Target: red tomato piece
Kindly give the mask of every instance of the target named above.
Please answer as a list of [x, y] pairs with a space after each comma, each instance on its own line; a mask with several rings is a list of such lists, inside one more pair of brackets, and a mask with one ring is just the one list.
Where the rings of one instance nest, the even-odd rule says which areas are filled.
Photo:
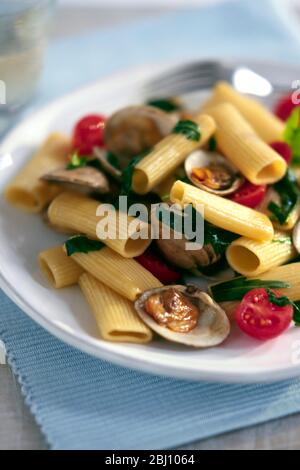
[[252, 208], [257, 207], [262, 201], [266, 193], [266, 185], [255, 185], [247, 181], [233, 194], [229, 198], [233, 201], [245, 206]]
[[74, 128], [73, 135], [73, 148], [78, 151], [80, 155], [87, 155], [91, 154], [94, 146], [104, 147], [104, 129], [106, 120], [104, 116], [100, 115], [89, 115], [84, 117], [78, 121]]
[[288, 163], [291, 161], [292, 157], [292, 152], [290, 147], [287, 143], [279, 141], [278, 142], [274, 142], [269, 145], [275, 150], [275, 151], [281, 155], [284, 160]]
[[292, 97], [293, 93], [288, 93], [290, 94], [286, 95], [279, 100], [276, 105], [274, 109], [274, 111], [275, 115], [284, 121], [286, 121], [290, 116], [292, 112], [295, 108], [299, 106], [299, 103], [293, 103]]
[[[237, 308], [235, 313], [237, 324], [243, 332], [252, 337], [261, 340], [266, 340], [274, 338], [278, 336], [288, 328], [293, 318], [293, 305], [279, 306], [270, 302], [269, 299], [268, 294], [265, 288], [258, 288], [250, 291], [246, 294]], [[277, 297], [281, 295], [277, 292], [272, 290], [272, 291]]]
[[164, 284], [170, 284], [175, 282], [179, 280], [181, 276], [180, 272], [166, 264], [157, 254], [152, 251], [148, 249], [141, 255], [135, 258], [137, 262], [154, 275], [158, 279]]

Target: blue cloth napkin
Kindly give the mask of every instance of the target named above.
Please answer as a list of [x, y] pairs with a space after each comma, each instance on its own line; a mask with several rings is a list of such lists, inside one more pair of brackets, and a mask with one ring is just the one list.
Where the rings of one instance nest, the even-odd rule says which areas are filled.
[[[300, 379], [267, 385], [231, 385], [188, 382], [142, 374], [95, 359], [64, 344], [36, 325], [4, 295], [0, 292], [0, 336], [6, 344], [9, 362], [20, 382], [25, 399], [52, 449], [156, 449], [173, 447], [199, 439], [300, 411]], [[132, 65], [166, 60], [208, 57], [241, 57], [298, 61], [300, 51], [300, 43], [293, 20], [271, 0], [245, 0], [198, 10], [177, 12], [127, 26], [59, 41], [51, 45], [37, 105], [99, 76]]]

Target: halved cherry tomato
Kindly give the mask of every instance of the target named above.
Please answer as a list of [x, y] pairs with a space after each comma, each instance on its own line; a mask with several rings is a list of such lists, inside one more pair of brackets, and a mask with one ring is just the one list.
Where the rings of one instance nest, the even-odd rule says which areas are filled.
[[91, 154], [94, 146], [104, 147], [104, 129], [106, 120], [104, 116], [100, 115], [88, 115], [79, 120], [75, 126], [73, 133], [73, 145], [74, 149], [78, 151], [82, 155], [87, 155]]
[[276, 105], [274, 109], [274, 114], [275, 112], [276, 116], [285, 121], [289, 118], [292, 112], [295, 108], [299, 106], [299, 103], [293, 103], [292, 97], [292, 93], [288, 93], [290, 94], [286, 95], [279, 100]]
[[[289, 327], [293, 317], [293, 305], [279, 306], [270, 302], [269, 299], [268, 294], [265, 288], [258, 288], [250, 291], [246, 294], [237, 308], [235, 314], [237, 324], [243, 332], [250, 336], [260, 340], [266, 340], [274, 338], [278, 336]], [[277, 291], [272, 291], [277, 297], [281, 295]]]
[[255, 185], [247, 181], [230, 197], [231, 200], [240, 204], [251, 208], [255, 208], [260, 204], [264, 197], [266, 193], [266, 185]]
[[288, 144], [284, 142], [278, 141], [279, 142], [274, 142], [269, 145], [275, 150], [275, 151], [281, 155], [284, 160], [288, 163], [291, 161], [292, 157], [292, 153], [291, 148]]
[[135, 258], [137, 262], [139, 262], [143, 267], [149, 271], [158, 279], [164, 284], [170, 284], [175, 282], [179, 280], [181, 276], [180, 272], [173, 268], [167, 265], [156, 253], [149, 249], [141, 255]]

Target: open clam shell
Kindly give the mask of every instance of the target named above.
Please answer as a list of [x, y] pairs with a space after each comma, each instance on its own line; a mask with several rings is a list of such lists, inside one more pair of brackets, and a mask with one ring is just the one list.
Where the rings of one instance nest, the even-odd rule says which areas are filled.
[[[230, 324], [225, 312], [209, 295], [194, 286], [172, 285], [174, 286], [166, 286], [145, 291], [135, 303], [135, 308], [139, 316], [142, 320], [148, 326], [159, 335], [170, 341], [198, 348], [203, 348], [212, 347], [220, 344], [226, 339], [230, 332]], [[187, 333], [179, 333], [171, 330], [164, 326], [159, 325], [152, 316], [147, 313], [145, 309], [145, 302], [151, 296], [171, 288], [174, 288], [182, 293], [199, 308], [200, 313], [197, 326]]]
[[[185, 167], [186, 175], [193, 185], [208, 192], [222, 196], [228, 195], [236, 191], [243, 183], [244, 179], [238, 172], [236, 168], [234, 168], [228, 160], [218, 153], [204, 150], [199, 150], [190, 154], [185, 161]], [[203, 175], [205, 175], [202, 180], [196, 177], [196, 171], [202, 171]], [[210, 174], [210, 178], [206, 177]]]

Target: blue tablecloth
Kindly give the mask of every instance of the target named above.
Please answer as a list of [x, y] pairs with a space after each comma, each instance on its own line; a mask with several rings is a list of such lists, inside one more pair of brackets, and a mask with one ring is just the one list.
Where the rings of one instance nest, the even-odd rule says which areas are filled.
[[[267, 385], [234, 385], [195, 383], [152, 376], [117, 367], [84, 354], [60, 342], [34, 323], [7, 298], [4, 293], [0, 293], [0, 336], [6, 344], [9, 362], [20, 382], [25, 399], [51, 447], [57, 449], [135, 449], [168, 448], [216, 434], [283, 416], [300, 410], [300, 379]], [[82, 84], [119, 69], [133, 65], [166, 60], [211, 57], [242, 57], [268, 60], [299, 61], [300, 45], [294, 21], [278, 3], [270, 0], [243, 0], [196, 10], [177, 12], [115, 28], [54, 42], [50, 47], [39, 95], [33, 106], [37, 106]]]

